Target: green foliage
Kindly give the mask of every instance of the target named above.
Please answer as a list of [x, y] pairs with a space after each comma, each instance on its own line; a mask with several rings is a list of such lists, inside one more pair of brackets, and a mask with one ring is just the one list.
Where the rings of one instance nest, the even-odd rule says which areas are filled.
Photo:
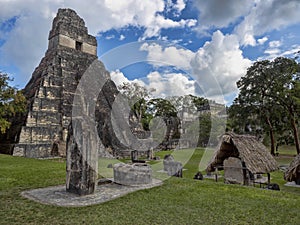
[[198, 96], [189, 95], [192, 99], [192, 103], [194, 104], [197, 109], [197, 111], [202, 111], [211, 109], [209, 107], [209, 103], [208, 99], [203, 98]]
[[211, 133], [211, 114], [208, 112], [204, 113], [201, 113], [199, 117], [199, 133], [198, 146], [200, 146], [205, 147], [208, 143]]
[[9, 84], [10, 81], [12, 81], [7, 74], [3, 73], [0, 72], [0, 132], [3, 133], [10, 127], [11, 123], [8, 119], [14, 116], [18, 113], [26, 111], [25, 110], [26, 104], [26, 100], [25, 98], [20, 91], [16, 91], [18, 90], [14, 87], [11, 87]]
[[298, 119], [299, 111], [297, 105], [297, 93], [298, 83], [300, 78], [299, 73], [299, 66], [294, 60], [280, 57], [273, 61], [265, 60], [256, 62], [247, 70], [247, 74], [237, 82], [237, 87], [239, 88], [240, 92], [238, 96], [229, 110], [229, 116], [231, 121], [231, 125], [241, 131], [249, 124], [262, 128], [264, 131], [269, 133], [271, 146], [271, 150], [274, 154], [275, 138], [275, 133], [280, 134], [284, 134], [286, 130], [293, 130], [296, 144], [297, 152], [299, 152], [299, 146], [298, 133], [296, 124]]
[[149, 98], [150, 94], [155, 90], [153, 89], [152, 89], [149, 91], [144, 87], [140, 85], [137, 83], [128, 83], [124, 82], [123, 84], [118, 86], [119, 91], [128, 99], [131, 106], [139, 100], [141, 99], [145, 99]]
[[300, 111], [300, 82], [299, 80], [295, 80], [293, 83], [293, 86], [291, 90], [291, 95], [296, 104], [297, 110], [299, 113]]
[[[151, 126], [156, 123], [151, 123], [155, 117], [159, 117], [163, 119], [167, 129], [165, 133], [165, 137], [162, 145], [166, 148], [173, 147], [169, 144], [175, 143], [177, 139], [182, 138], [190, 139], [193, 144], [200, 146], [206, 146], [210, 139], [212, 144], [217, 144], [219, 135], [221, 134], [224, 129], [224, 121], [216, 116], [211, 116], [210, 111], [210, 105], [208, 100], [202, 97], [190, 95], [180, 96], [174, 96], [166, 98], [151, 98], [149, 93], [146, 88], [136, 83], [131, 84], [129, 83], [125, 83], [118, 88], [128, 100], [131, 108], [130, 117], [130, 123], [132, 130], [142, 130], [149, 131]], [[157, 133], [155, 135], [160, 137], [163, 135], [165, 126], [162, 124], [156, 124], [155, 130], [151, 130]], [[184, 137], [180, 134], [189, 134], [188, 137]], [[180, 133], [180, 127], [184, 132]], [[215, 126], [211, 126], [213, 121]], [[183, 121], [179, 121], [181, 117]]]
[[172, 117], [177, 117], [177, 111], [174, 105], [168, 100], [161, 98], [153, 98], [155, 99], [151, 99], [148, 103], [148, 112], [149, 112], [156, 117], [159, 116], [167, 118]]
[[151, 114], [147, 113], [147, 102], [149, 98], [150, 94], [153, 90], [148, 91], [146, 88], [142, 86], [137, 83], [124, 83], [118, 87], [119, 90], [128, 101], [131, 109], [130, 114], [130, 118], [131, 126], [135, 128], [146, 130], [149, 130], [149, 123], [151, 120], [153, 116]]

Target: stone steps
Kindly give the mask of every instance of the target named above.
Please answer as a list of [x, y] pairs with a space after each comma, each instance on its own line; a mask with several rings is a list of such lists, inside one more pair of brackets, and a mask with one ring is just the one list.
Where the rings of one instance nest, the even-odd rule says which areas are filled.
[[13, 155], [16, 156], [21, 156], [31, 158], [46, 158], [51, 156], [52, 144], [53, 143], [47, 142], [43, 143], [31, 143], [21, 144], [17, 144], [14, 146], [14, 150]]
[[19, 140], [19, 143], [24, 144], [38, 143], [45, 142], [50, 142], [50, 141], [55, 139], [56, 136], [59, 136], [61, 129], [59, 125], [49, 126], [50, 125], [46, 126], [33, 126], [31, 127], [27, 126], [23, 126], [21, 132]]

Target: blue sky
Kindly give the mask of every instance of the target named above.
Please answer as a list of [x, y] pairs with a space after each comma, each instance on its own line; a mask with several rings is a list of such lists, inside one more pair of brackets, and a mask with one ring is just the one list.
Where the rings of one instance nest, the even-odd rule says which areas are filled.
[[237, 94], [236, 81], [245, 74], [248, 67], [255, 61], [265, 59], [273, 59], [279, 56], [292, 57], [300, 50], [300, 0], [294, 0], [209, 0], [102, 0], [96, 1], [88, 0], [84, 1], [76, 0], [71, 1], [61, 0], [18, 0], [12, 1], [0, 0], [0, 70], [9, 74], [14, 78], [13, 84], [20, 88], [24, 87], [29, 80], [33, 71], [44, 55], [48, 44], [48, 35], [52, 21], [57, 12], [58, 8], [72, 8], [84, 19], [90, 34], [96, 36], [98, 43], [98, 55], [110, 72], [113, 80], [118, 84], [125, 82], [137, 82], [149, 88], [155, 88], [154, 95], [162, 97], [172, 95], [192, 94], [204, 96], [211, 99], [229, 104]]

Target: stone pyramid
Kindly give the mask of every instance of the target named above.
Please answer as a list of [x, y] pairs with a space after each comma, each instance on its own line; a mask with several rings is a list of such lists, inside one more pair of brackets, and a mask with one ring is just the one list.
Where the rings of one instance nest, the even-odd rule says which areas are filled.
[[65, 155], [67, 132], [71, 119], [72, 104], [73, 98], [78, 82], [85, 71], [93, 61], [97, 59], [97, 42], [95, 37], [89, 35], [83, 19], [78, 16], [75, 11], [68, 9], [59, 9], [57, 15], [53, 21], [52, 28], [49, 34], [49, 45], [44, 57], [33, 73], [31, 79], [24, 89], [25, 96], [28, 100], [28, 112], [21, 123], [23, 125], [16, 135], [16, 143], [14, 147], [13, 155], [37, 158]]

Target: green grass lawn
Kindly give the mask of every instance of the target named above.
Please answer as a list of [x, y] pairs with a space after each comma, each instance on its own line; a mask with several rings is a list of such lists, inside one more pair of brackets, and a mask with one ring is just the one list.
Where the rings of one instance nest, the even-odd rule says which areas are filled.
[[294, 145], [280, 145], [278, 149], [279, 155], [295, 156], [297, 155], [296, 148]]
[[[198, 170], [199, 161], [204, 151], [200, 149], [195, 151], [189, 162], [185, 165], [184, 178], [172, 178], [165, 180], [162, 186], [135, 192], [106, 203], [85, 207], [60, 207], [40, 204], [22, 197], [19, 193], [24, 190], [61, 184], [65, 183], [65, 162], [57, 160], [40, 160], [0, 155], [0, 224], [299, 224], [299, 211], [300, 189], [285, 187], [282, 172], [272, 173], [272, 182], [279, 183], [281, 191], [271, 191], [258, 188], [235, 185], [227, 185], [222, 182], [215, 182], [211, 180], [198, 181], [191, 179]], [[160, 152], [161, 158], [168, 152]]]

